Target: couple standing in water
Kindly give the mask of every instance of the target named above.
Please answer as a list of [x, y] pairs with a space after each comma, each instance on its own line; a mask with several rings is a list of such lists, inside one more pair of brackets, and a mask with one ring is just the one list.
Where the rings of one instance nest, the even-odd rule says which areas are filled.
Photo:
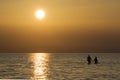
[[[92, 59], [90, 55], [88, 55], [87, 60], [88, 64], [91, 64]], [[98, 60], [96, 56], [94, 59], [94, 64], [98, 64]]]

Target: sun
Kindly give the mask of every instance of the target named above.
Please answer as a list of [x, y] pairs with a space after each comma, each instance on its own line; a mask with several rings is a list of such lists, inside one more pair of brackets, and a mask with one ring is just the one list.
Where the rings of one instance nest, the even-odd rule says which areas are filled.
[[37, 10], [35, 14], [36, 18], [41, 19], [43, 19], [45, 17], [45, 13], [44, 10]]

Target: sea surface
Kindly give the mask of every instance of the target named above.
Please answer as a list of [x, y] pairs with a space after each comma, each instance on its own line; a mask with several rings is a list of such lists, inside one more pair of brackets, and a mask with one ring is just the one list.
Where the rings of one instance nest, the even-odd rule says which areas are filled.
[[[0, 53], [0, 79], [24, 79], [41, 80], [120, 80], [120, 55], [119, 53]], [[95, 65], [92, 61], [92, 64], [88, 65], [86, 59], [88, 55], [89, 54], [93, 60], [95, 56], [97, 56], [99, 61], [99, 64]]]

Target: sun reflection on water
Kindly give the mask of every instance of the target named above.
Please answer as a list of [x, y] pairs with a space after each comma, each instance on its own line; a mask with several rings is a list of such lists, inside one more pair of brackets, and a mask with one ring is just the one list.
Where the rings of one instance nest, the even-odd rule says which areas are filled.
[[32, 55], [34, 55], [33, 59], [34, 57], [34, 80], [47, 80], [47, 74], [48, 68], [47, 70], [48, 64], [48, 54], [46, 53], [36, 53]]

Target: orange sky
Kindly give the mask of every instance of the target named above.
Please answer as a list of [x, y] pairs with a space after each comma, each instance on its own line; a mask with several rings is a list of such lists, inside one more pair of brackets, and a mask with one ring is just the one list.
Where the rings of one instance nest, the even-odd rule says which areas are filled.
[[[83, 52], [111, 52], [115, 51], [116, 52], [120, 50], [119, 42], [120, 38], [119, 36], [120, 32], [119, 33], [120, 25], [120, 4], [119, 6], [120, 1], [116, 0], [0, 0], [0, 38], [1, 36], [0, 45], [0, 51], [7, 52], [6, 50], [11, 51], [21, 51], [32, 52], [41, 50], [51, 52], [63, 51], [70, 52], [80, 51]], [[46, 15], [44, 19], [40, 20], [35, 17], [35, 13], [37, 9], [42, 9], [45, 11]]]
[[[10, 1], [11, 0], [5, 0], [0, 1], [0, 11], [1, 9], [0, 18], [1, 16], [0, 24], [10, 25], [14, 26], [12, 25], [18, 26], [16, 25], [31, 26], [36, 26], [40, 24], [44, 25], [45, 26], [58, 26], [63, 25], [67, 26], [74, 25], [72, 26], [76, 25], [78, 26], [85, 25], [114, 25], [114, 23], [118, 25], [119, 25], [120, 20], [119, 13], [120, 13], [119, 8], [119, 1], [117, 0], [111, 1], [113, 0], [102, 0], [98, 1], [94, 0], [89, 1], [89, 0], [52, 0], [53, 1], [47, 0], [22, 0], [18, 1], [14, 0]], [[35, 12], [37, 9], [41, 9], [45, 10], [46, 14], [46, 16], [44, 20], [42, 21], [38, 21], [35, 16]]]

